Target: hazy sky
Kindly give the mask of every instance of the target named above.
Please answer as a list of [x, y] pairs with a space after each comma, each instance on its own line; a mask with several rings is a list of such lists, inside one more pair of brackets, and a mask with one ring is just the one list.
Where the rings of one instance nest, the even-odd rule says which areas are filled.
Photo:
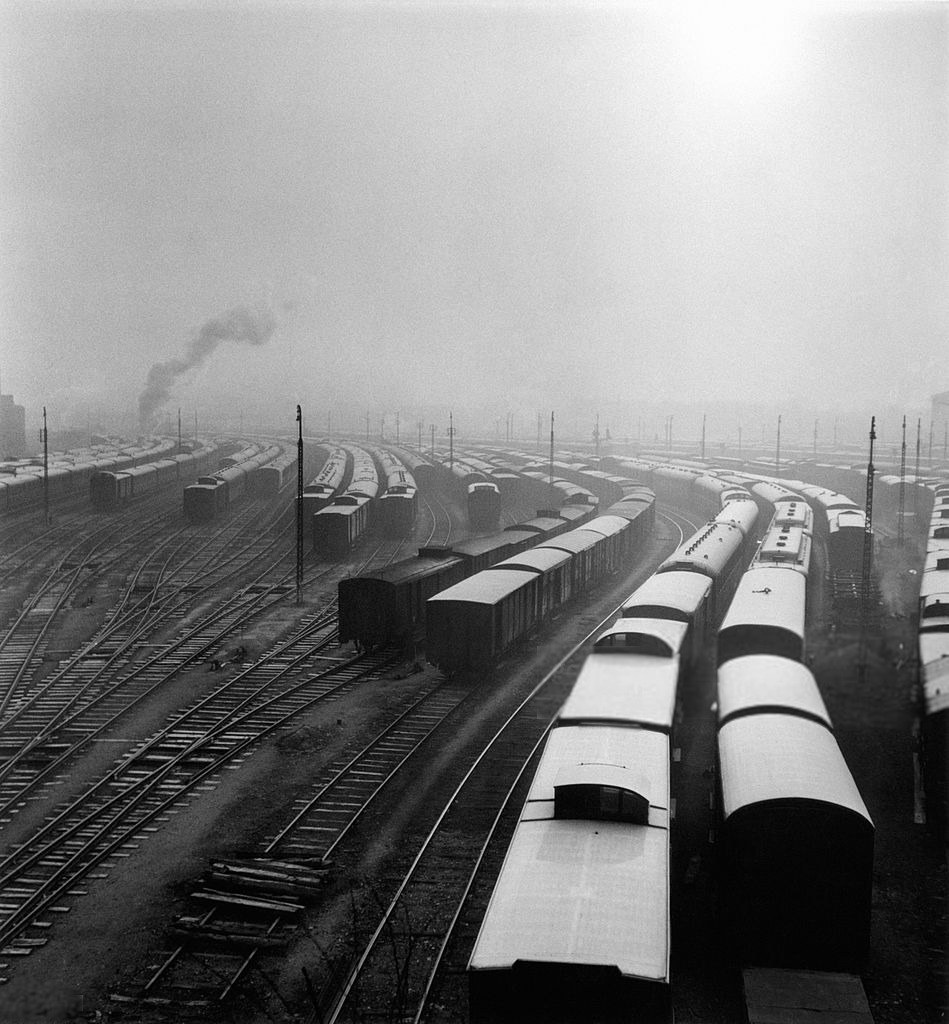
[[68, 418], [111, 401], [131, 415], [153, 364], [182, 358], [208, 322], [245, 305], [276, 324], [259, 346], [222, 341], [199, 369], [178, 378], [167, 406], [259, 406], [303, 402], [309, 410], [414, 409], [426, 394], [444, 405], [531, 409], [741, 398], [782, 406], [862, 403], [921, 404], [932, 391], [949, 389], [949, 246], [947, 242], [949, 6], [939, 3], [671, 7], [593, 3], [4, 3], [0, 3], [0, 365], [3, 391], [32, 408], [44, 403]]

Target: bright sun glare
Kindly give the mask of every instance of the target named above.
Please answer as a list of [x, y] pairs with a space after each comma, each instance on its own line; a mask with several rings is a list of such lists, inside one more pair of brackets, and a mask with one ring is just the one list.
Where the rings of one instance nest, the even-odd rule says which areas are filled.
[[699, 83], [722, 94], [751, 100], [768, 95], [786, 84], [791, 71], [794, 29], [791, 6], [760, 1], [735, 0], [735, 2], [714, 2], [689, 4], [679, 9], [681, 30], [688, 60]]

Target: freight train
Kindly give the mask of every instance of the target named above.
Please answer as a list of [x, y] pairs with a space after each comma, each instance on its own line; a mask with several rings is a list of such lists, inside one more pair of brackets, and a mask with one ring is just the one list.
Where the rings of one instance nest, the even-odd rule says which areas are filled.
[[90, 480], [95, 472], [126, 469], [159, 459], [174, 452], [177, 447], [173, 441], [155, 438], [144, 440], [137, 444], [117, 447], [101, 446], [87, 452], [53, 454], [48, 461], [48, 473], [45, 481], [41, 462], [10, 464], [14, 472], [0, 473], [0, 512], [18, 513], [43, 505], [45, 495], [52, 502], [75, 496], [89, 495]]
[[169, 455], [159, 460], [121, 469], [96, 470], [90, 477], [89, 488], [90, 501], [94, 508], [102, 510], [119, 508], [136, 499], [171, 485], [184, 484], [209, 471], [219, 450], [216, 444], [208, 443], [191, 451]]
[[[183, 508], [186, 518], [193, 522], [207, 522], [226, 512], [242, 499], [248, 491], [252, 475], [262, 466], [284, 455], [283, 448], [276, 444], [265, 447], [257, 446], [246, 450], [255, 452], [239, 464], [231, 464], [224, 468], [219, 468], [215, 473], [199, 477], [196, 482], [183, 489]], [[233, 463], [233, 457], [229, 457], [221, 462]]]

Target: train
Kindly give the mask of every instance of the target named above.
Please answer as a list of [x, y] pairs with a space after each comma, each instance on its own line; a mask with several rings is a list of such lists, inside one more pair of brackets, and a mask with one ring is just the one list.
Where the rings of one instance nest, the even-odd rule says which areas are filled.
[[[183, 488], [183, 510], [186, 518], [193, 522], [207, 522], [226, 512], [242, 499], [249, 490], [252, 475], [262, 466], [275, 459], [284, 457], [283, 447], [276, 445], [256, 446], [246, 450], [255, 452], [240, 463], [220, 468], [213, 474], [198, 477], [196, 482]], [[232, 456], [228, 458], [222, 461], [232, 462]]]
[[[475, 1023], [549, 1020], [667, 1022], [673, 1020], [670, 981], [671, 913], [670, 837], [673, 801], [671, 789], [673, 748], [687, 680], [714, 630], [717, 614], [714, 591], [723, 576], [697, 558], [657, 571], [622, 603], [618, 620], [598, 636], [551, 730], [468, 962], [470, 1020]], [[732, 547], [730, 560], [739, 564], [746, 549], [744, 537]], [[682, 548], [691, 548], [705, 531], [703, 526]], [[741, 536], [739, 527], [728, 522], [728, 529]], [[726, 598], [719, 589], [719, 611]]]
[[327, 458], [319, 472], [309, 483], [305, 484], [302, 498], [304, 521], [309, 524], [312, 540], [312, 516], [317, 512], [331, 503], [335, 496], [341, 492], [349, 470], [350, 456], [344, 447], [334, 446], [329, 451]]
[[758, 557], [746, 572], [718, 633], [717, 724], [718, 785], [721, 820], [718, 842], [725, 926], [735, 960], [742, 965], [830, 971], [859, 971], [869, 950], [873, 879], [874, 825], [840, 750], [814, 676], [805, 664], [806, 577], [800, 568]]
[[102, 469], [94, 471], [90, 476], [89, 489], [90, 502], [95, 509], [104, 510], [119, 508], [136, 499], [168, 486], [186, 483], [207, 472], [211, 467], [219, 449], [216, 444], [206, 443], [193, 450], [169, 455], [159, 460], [125, 468]]
[[48, 472], [45, 482], [41, 460], [21, 461], [9, 465], [12, 472], [0, 473], [0, 512], [19, 513], [43, 505], [45, 495], [52, 502], [75, 496], [87, 497], [89, 493], [90, 481], [95, 472], [125, 469], [160, 459], [173, 453], [178, 446], [172, 440], [152, 437], [133, 444], [111, 447], [101, 445], [89, 450], [51, 454], [48, 460]]
[[949, 481], [932, 486], [932, 506], [926, 540], [926, 554], [920, 583], [917, 645], [922, 725], [922, 759], [927, 823], [945, 845], [949, 845]]
[[426, 603], [427, 660], [449, 674], [484, 667], [540, 625], [567, 602], [580, 596], [640, 551], [645, 537], [646, 507], [639, 503], [618, 513], [614, 506], [581, 526], [498, 563], [430, 597]]
[[384, 448], [373, 450], [376, 459], [381, 468], [385, 483], [384, 490], [377, 502], [378, 521], [384, 534], [391, 537], [407, 536], [414, 530], [419, 505], [418, 490], [415, 479], [402, 460], [397, 454]]
[[380, 489], [379, 473], [371, 454], [362, 448], [350, 447], [349, 451], [352, 461], [352, 470], [348, 484], [331, 502], [312, 516], [313, 547], [321, 556], [340, 557], [346, 554], [369, 528], [374, 504]]

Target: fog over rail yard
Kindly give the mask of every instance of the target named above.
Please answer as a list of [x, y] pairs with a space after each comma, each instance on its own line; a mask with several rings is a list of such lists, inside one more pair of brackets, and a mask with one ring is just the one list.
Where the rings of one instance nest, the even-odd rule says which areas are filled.
[[928, 1024], [949, 1019], [949, 290], [949, 5], [941, 3], [653, 3], [460, 0], [57, 0], [0, 4], [0, 1023], [221, 1022]]

